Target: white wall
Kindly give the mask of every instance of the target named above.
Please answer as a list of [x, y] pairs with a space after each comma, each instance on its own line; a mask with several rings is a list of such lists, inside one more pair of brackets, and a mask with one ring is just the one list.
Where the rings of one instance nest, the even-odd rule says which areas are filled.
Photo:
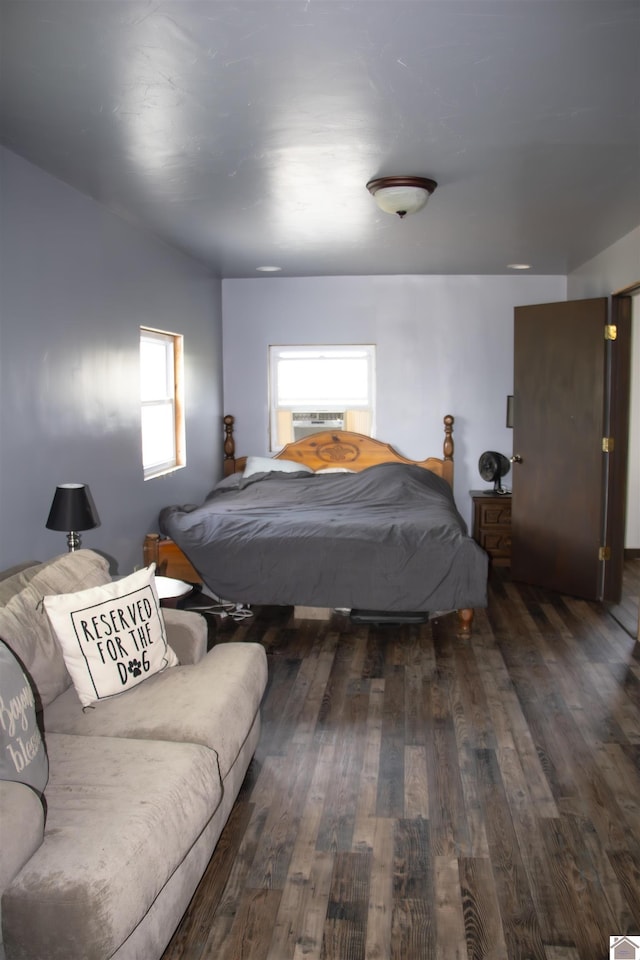
[[488, 486], [478, 477], [477, 462], [483, 450], [494, 449], [509, 456], [512, 452], [512, 431], [505, 427], [506, 396], [513, 392], [513, 308], [517, 305], [566, 299], [565, 277], [389, 276], [385, 277], [269, 278], [222, 281], [224, 409], [236, 417], [236, 446], [238, 454], [268, 454], [268, 345], [282, 343], [375, 343], [377, 347], [377, 437], [394, 445], [401, 453], [413, 459], [442, 454], [442, 417], [450, 413], [455, 416], [455, 496], [462, 515], [470, 522], [469, 490]]
[[[568, 298], [573, 299], [607, 296], [640, 282], [640, 225], [637, 228], [571, 273], [567, 279]], [[640, 299], [635, 295], [634, 301], [632, 336], [632, 380], [629, 443], [629, 460], [625, 546], [629, 549], [640, 549]]]

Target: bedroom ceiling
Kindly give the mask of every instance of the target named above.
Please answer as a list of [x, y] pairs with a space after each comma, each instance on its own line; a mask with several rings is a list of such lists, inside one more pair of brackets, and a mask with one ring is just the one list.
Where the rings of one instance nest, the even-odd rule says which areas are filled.
[[[279, 265], [281, 276], [415, 274], [505, 274], [510, 263], [528, 263], [535, 274], [565, 274], [640, 224], [640, 0], [181, 0], [166, 3], [117, 0], [1, 0], [1, 141], [6, 147], [203, 262], [221, 277], [257, 277], [259, 265]], [[425, 209], [403, 220], [380, 211], [365, 186], [375, 176], [408, 174], [434, 178], [439, 184]]]

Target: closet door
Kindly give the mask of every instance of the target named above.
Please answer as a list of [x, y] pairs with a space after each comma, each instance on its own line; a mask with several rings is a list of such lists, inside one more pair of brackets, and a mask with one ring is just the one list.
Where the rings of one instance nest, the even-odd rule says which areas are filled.
[[[585, 599], [620, 599], [622, 567], [615, 564], [606, 572], [611, 542], [617, 543], [615, 525], [624, 522], [624, 513], [610, 506], [624, 496], [616, 471], [612, 471], [609, 458], [617, 454], [603, 451], [603, 439], [615, 432], [615, 419], [624, 405], [616, 391], [619, 351], [629, 350], [624, 342], [609, 339], [607, 298], [516, 307], [514, 322], [514, 406], [512, 526], [512, 578]], [[616, 439], [619, 451], [626, 448], [626, 435]], [[618, 404], [611, 404], [611, 396], [618, 395]]]

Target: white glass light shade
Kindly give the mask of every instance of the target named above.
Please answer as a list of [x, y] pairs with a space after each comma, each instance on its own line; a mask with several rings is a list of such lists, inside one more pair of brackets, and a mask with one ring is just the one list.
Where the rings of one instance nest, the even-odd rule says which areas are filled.
[[370, 181], [367, 186], [380, 209], [391, 214], [396, 214], [402, 218], [407, 214], [414, 213], [423, 208], [437, 185], [435, 181], [426, 178], [416, 177], [385, 177]]
[[428, 191], [417, 188], [394, 187], [387, 187], [376, 191], [375, 199], [379, 207], [384, 211], [391, 214], [407, 213], [414, 213], [424, 207], [429, 197]]

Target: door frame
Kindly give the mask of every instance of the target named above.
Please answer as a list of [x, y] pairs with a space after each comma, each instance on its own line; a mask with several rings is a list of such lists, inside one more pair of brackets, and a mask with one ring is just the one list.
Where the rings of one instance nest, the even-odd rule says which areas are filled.
[[632, 294], [640, 289], [640, 281], [611, 294], [611, 322], [616, 328], [616, 340], [611, 342], [611, 365], [610, 369], [611, 385], [607, 435], [614, 438], [614, 452], [607, 457], [607, 489], [615, 492], [615, 496], [607, 496], [607, 545], [610, 549], [610, 560], [604, 564], [603, 600], [619, 603], [623, 575], [627, 492], [631, 370]]

